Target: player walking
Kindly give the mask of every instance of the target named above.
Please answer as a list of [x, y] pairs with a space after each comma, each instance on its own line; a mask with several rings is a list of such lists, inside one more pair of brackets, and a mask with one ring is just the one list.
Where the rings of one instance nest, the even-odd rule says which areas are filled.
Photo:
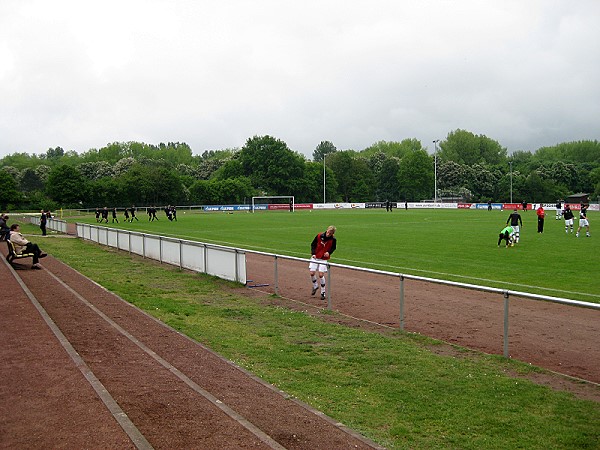
[[134, 218], [136, 221], [140, 221], [139, 220], [136, 215], [136, 208], [133, 204], [130, 210], [131, 214], [131, 222], [133, 222]]
[[562, 209], [562, 203], [560, 199], [559, 199], [556, 204], [556, 220], [560, 220], [562, 217], [563, 212]]
[[586, 237], [590, 237], [589, 226], [589, 222], [587, 218], [587, 209], [588, 205], [586, 205], [582, 204], [581, 207], [579, 221], [579, 226], [576, 233], [576, 237], [579, 237], [579, 233], [582, 228], [582, 227], [586, 227]]
[[565, 208], [563, 214], [563, 215], [565, 222], [565, 233], [569, 233], [569, 227], [572, 234], [574, 230], [574, 215], [570, 208], [569, 204], [565, 204]]
[[514, 238], [514, 242], [518, 244], [520, 237], [520, 228], [523, 224], [522, 219], [516, 208], [514, 212], [509, 215], [509, 217], [506, 222], [507, 226], [510, 222], [511, 227], [513, 228], [515, 237]]
[[319, 286], [318, 285], [316, 274], [318, 271], [320, 283], [321, 299], [325, 301], [326, 295], [326, 289], [325, 274], [328, 270], [326, 261], [330, 259], [331, 255], [336, 249], [336, 239], [334, 235], [337, 229], [333, 226], [329, 226], [325, 232], [316, 235], [311, 244], [311, 261], [309, 265], [309, 271], [312, 282], [312, 290], [311, 295], [315, 295]]
[[543, 233], [545, 217], [546, 215], [542, 205], [540, 202], [540, 205], [536, 211], [536, 212], [538, 219], [538, 227], [537, 232], [539, 233]]

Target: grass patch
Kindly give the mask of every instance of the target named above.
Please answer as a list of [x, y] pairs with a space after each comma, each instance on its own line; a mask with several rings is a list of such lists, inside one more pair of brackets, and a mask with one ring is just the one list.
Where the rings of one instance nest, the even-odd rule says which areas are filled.
[[439, 355], [428, 348], [436, 343], [430, 339], [400, 332], [382, 334], [353, 329], [319, 320], [306, 314], [275, 306], [265, 306], [261, 301], [240, 296], [231, 289], [235, 284], [206, 276], [188, 273], [178, 269], [78, 240], [49, 238], [43, 241], [43, 248], [123, 298], [287, 392], [389, 448], [503, 448], [597, 448], [600, 441], [600, 403], [582, 400], [507, 374], [537, 370], [526, 365], [496, 357], [464, 352], [459, 357]]

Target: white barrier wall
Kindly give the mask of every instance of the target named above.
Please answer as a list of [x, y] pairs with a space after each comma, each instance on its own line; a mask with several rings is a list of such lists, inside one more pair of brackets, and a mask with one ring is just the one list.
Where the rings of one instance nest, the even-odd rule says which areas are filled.
[[[53, 219], [48, 219], [46, 224], [46, 228], [50, 230], [54, 230], [59, 232], [66, 233], [67, 231], [67, 223], [65, 220], [61, 220], [52, 218]], [[30, 217], [30, 222], [39, 226], [42, 219], [38, 216]]]
[[76, 236], [104, 245], [126, 251], [148, 258], [197, 272], [203, 273], [246, 284], [246, 264], [245, 251], [239, 249], [165, 237], [78, 223]]

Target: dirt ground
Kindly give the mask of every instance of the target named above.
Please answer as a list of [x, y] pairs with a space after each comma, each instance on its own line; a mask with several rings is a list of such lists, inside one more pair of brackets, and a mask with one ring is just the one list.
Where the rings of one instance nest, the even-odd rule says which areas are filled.
[[[0, 263], [3, 299], [0, 303], [0, 358], [0, 448], [262, 448], [314, 449], [379, 448], [376, 444], [297, 401], [138, 310], [50, 256], [42, 261], [45, 270], [31, 271], [27, 262], [20, 263], [24, 270], [12, 271], [5, 262]], [[510, 356], [569, 376], [600, 383], [600, 312], [516, 298], [510, 301]], [[503, 299], [482, 293], [407, 280], [405, 288], [405, 329], [488, 353], [503, 354]], [[399, 292], [397, 279], [335, 268], [330, 288], [332, 308], [347, 316], [325, 315], [321, 317], [358, 327], [382, 330], [399, 327]], [[310, 281], [305, 263], [278, 264], [277, 273], [278, 298], [265, 295], [275, 291], [275, 272], [271, 258], [247, 254], [248, 283], [257, 287], [237, 290], [264, 300], [317, 314], [328, 304], [310, 295]], [[600, 391], [597, 385], [580, 383], [564, 377], [539, 374], [535, 380], [600, 402]]]
[[[600, 311], [515, 297], [509, 298], [509, 354], [512, 358], [570, 376], [600, 384]], [[503, 354], [504, 296], [418, 281], [405, 280], [404, 326], [406, 330], [490, 354]], [[375, 323], [398, 328], [400, 323], [400, 298], [399, 279], [334, 267], [331, 271], [331, 307], [341, 313]], [[277, 279], [278, 295], [325, 308], [329, 304], [317, 295], [311, 296], [311, 283], [306, 263], [279, 259], [277, 265]], [[250, 285], [259, 285], [254, 289], [270, 293], [275, 291], [275, 272], [273, 258], [254, 254], [247, 254], [247, 272]]]

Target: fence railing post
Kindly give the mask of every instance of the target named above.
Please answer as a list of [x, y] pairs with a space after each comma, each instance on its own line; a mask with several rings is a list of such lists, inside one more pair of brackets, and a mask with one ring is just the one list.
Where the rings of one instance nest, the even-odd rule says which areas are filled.
[[274, 260], [274, 279], [275, 295], [279, 295], [278, 278], [278, 257], [279, 256], [275, 255]]
[[179, 265], [180, 271], [183, 267], [183, 261], [182, 263], [183, 255], [183, 245], [182, 240], [179, 240]]
[[327, 272], [328, 276], [327, 285], [327, 296], [328, 310], [332, 310], [331, 291], [332, 291], [331, 278], [331, 267], [327, 261], [327, 266], [328, 270]]
[[162, 236], [159, 236], [159, 261], [162, 265], [163, 261], [163, 243]]
[[400, 316], [399, 318], [400, 330], [404, 330], [404, 275], [400, 274]]
[[509, 358], [509, 339], [508, 335], [509, 331], [509, 317], [508, 313], [509, 307], [509, 295], [508, 291], [504, 291], [504, 317], [503, 348], [503, 353], [505, 358]]

